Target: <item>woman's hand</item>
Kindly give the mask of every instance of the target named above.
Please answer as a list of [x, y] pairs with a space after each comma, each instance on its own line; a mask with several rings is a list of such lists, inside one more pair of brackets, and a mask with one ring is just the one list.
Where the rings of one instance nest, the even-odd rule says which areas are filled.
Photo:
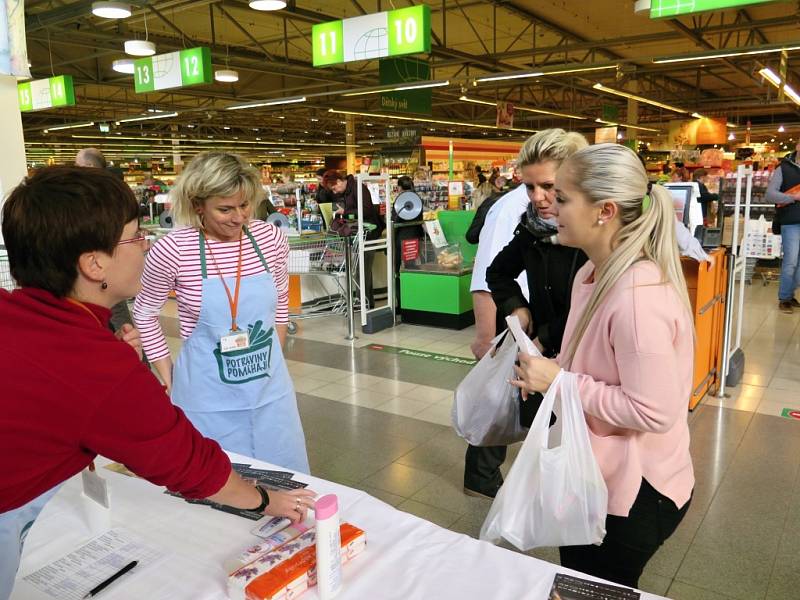
[[288, 491], [273, 491], [268, 491], [270, 503], [264, 511], [266, 515], [289, 518], [295, 523], [302, 521], [306, 518], [308, 509], [313, 506], [316, 493], [307, 489], [297, 489]]
[[516, 309], [512, 312], [512, 316], [515, 316], [519, 319], [521, 327], [526, 334], [531, 335], [533, 328], [533, 324], [532, 317], [531, 313], [529, 309], [525, 307], [521, 307]]
[[140, 361], [143, 359], [143, 352], [140, 332], [130, 324], [125, 324], [115, 332], [115, 336], [120, 340], [128, 344], [136, 351]]
[[511, 384], [521, 389], [522, 393], [523, 399], [527, 399], [527, 394], [535, 392], [545, 393], [549, 388], [553, 381], [560, 371], [560, 367], [556, 361], [552, 359], [534, 357], [525, 353], [519, 353], [518, 357], [520, 362], [520, 366], [514, 366], [518, 379], [510, 381]]

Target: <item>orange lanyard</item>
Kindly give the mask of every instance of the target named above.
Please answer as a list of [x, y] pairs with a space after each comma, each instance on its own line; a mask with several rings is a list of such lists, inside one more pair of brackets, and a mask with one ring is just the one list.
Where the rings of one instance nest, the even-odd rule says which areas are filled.
[[241, 280], [243, 251], [242, 245], [243, 243], [243, 232], [240, 233], [238, 259], [237, 268], [235, 290], [233, 296], [223, 276], [220, 268], [213, 254], [208, 238], [206, 238], [206, 244], [208, 248], [209, 254], [217, 269], [219, 277], [222, 281], [228, 300], [230, 308], [232, 322], [231, 331], [238, 331], [238, 327], [236, 321], [238, 310], [239, 297]]
[[66, 298], [66, 301], [81, 308], [91, 315], [92, 317], [98, 324], [102, 328], [104, 328], [100, 320], [85, 304], [79, 301], [75, 300], [71, 298]]

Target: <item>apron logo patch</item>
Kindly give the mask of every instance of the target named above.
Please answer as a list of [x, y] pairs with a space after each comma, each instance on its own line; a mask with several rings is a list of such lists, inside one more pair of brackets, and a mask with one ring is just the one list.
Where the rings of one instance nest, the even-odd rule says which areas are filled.
[[274, 328], [263, 331], [263, 322], [260, 320], [248, 326], [250, 344], [249, 348], [222, 354], [219, 342], [213, 352], [217, 362], [220, 380], [224, 383], [231, 384], [242, 384], [269, 376], [269, 370], [271, 362]]

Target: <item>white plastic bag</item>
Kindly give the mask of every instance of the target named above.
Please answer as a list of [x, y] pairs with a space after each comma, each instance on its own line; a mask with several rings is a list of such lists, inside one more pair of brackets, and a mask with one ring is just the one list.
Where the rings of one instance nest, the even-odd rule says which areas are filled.
[[528, 430], [520, 426], [517, 388], [507, 382], [514, 377], [514, 366], [518, 350], [514, 337], [507, 331], [493, 339], [493, 347], [472, 369], [456, 389], [452, 411], [452, 421], [455, 431], [473, 446], [485, 446], [506, 445], [523, 440]]
[[[576, 375], [561, 370], [547, 392], [509, 474], [494, 501], [480, 533], [480, 539], [497, 542], [502, 538], [524, 551], [537, 547], [599, 544], [604, 538], [608, 499], [607, 488], [593, 453], [577, 387]], [[548, 438], [559, 435], [560, 424], [560, 442], [556, 447], [548, 448]], [[555, 407], [558, 419], [551, 432], [549, 426], [551, 413]], [[555, 404], [560, 397], [560, 410]]]

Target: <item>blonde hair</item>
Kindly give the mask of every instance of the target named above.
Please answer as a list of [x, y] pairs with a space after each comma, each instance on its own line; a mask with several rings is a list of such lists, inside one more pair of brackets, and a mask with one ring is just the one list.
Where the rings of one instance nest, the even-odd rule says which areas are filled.
[[676, 219], [671, 194], [664, 188], [655, 184], [649, 192], [650, 206], [643, 210], [643, 201], [648, 192], [647, 175], [637, 155], [627, 147], [609, 143], [590, 146], [579, 151], [565, 161], [563, 168], [571, 170], [571, 181], [592, 203], [613, 202], [618, 206], [621, 226], [613, 241], [613, 249], [607, 260], [597, 268], [595, 275], [596, 285], [576, 326], [565, 355], [568, 365], [572, 360], [583, 336], [597, 309], [618, 280], [633, 264], [642, 258], [654, 262], [659, 268], [662, 276], [661, 285], [671, 284], [689, 314], [691, 307], [681, 265], [675, 230]]
[[518, 168], [544, 161], [552, 160], [560, 164], [570, 156], [579, 150], [587, 147], [588, 143], [582, 134], [574, 132], [568, 132], [559, 128], [541, 130], [527, 139], [520, 150], [517, 162]]
[[202, 225], [197, 209], [203, 205], [210, 198], [231, 196], [241, 191], [244, 199], [251, 203], [254, 215], [264, 195], [258, 170], [250, 165], [239, 155], [221, 152], [204, 152], [197, 155], [178, 178], [170, 193], [173, 206], [172, 210], [176, 224], [201, 229]]

